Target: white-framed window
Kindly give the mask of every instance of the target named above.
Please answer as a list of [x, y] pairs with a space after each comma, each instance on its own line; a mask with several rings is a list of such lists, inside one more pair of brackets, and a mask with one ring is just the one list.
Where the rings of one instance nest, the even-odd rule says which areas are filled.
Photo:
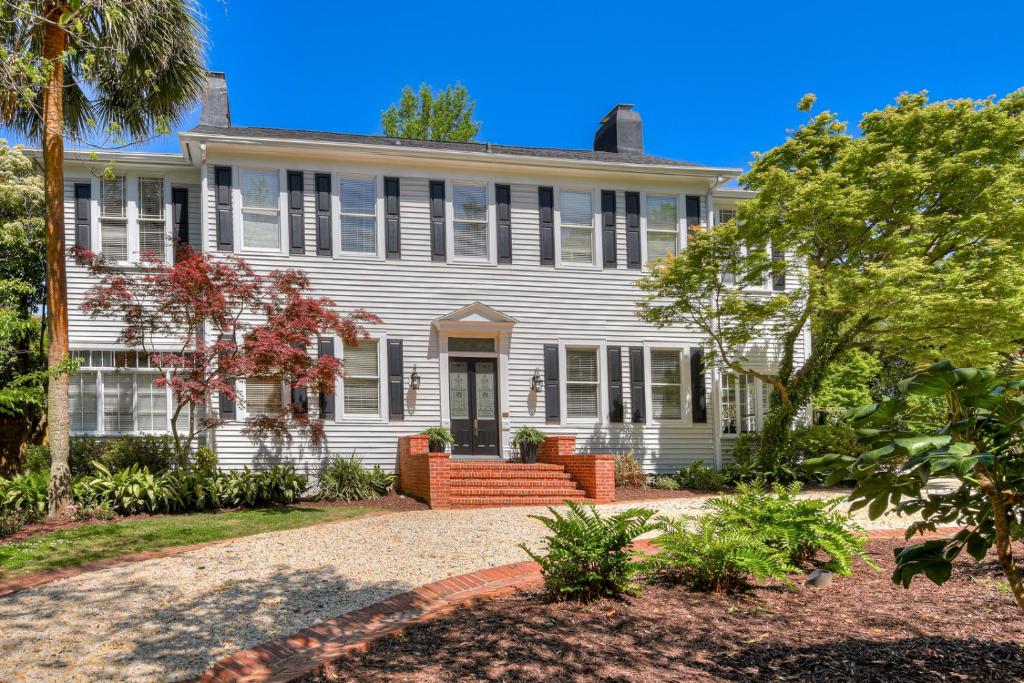
[[100, 182], [100, 240], [101, 252], [107, 260], [124, 262], [128, 260], [129, 249], [128, 238], [128, 220], [126, 188], [126, 180], [123, 175], [111, 178], [102, 178]]
[[76, 433], [92, 433], [98, 431], [97, 420], [98, 416], [97, 407], [97, 372], [82, 371], [72, 376], [69, 381], [69, 400], [71, 420], [71, 432]]
[[168, 417], [171, 410], [169, 387], [156, 385], [161, 375], [159, 370], [151, 367], [146, 354], [122, 350], [72, 350], [72, 356], [81, 360], [80, 369], [70, 378], [69, 395], [71, 418], [71, 432], [109, 435], [133, 433], [166, 433], [169, 429]]
[[242, 246], [246, 249], [270, 251], [281, 251], [280, 185], [280, 172], [276, 170], [264, 170], [243, 168], [239, 170], [242, 222]]
[[488, 200], [488, 185], [453, 181], [452, 188], [453, 219], [452, 226], [452, 240], [453, 256], [455, 260], [486, 261], [490, 259], [490, 236]]
[[737, 213], [736, 209], [720, 209], [718, 213], [719, 213], [719, 225], [735, 218]]
[[600, 418], [600, 378], [598, 354], [599, 349], [592, 347], [565, 347], [565, 380], [566, 416], [570, 419], [596, 420]]
[[339, 194], [341, 237], [341, 251], [345, 253], [375, 255], [377, 251], [377, 178], [370, 176], [342, 176], [339, 181]]
[[594, 265], [594, 226], [593, 193], [589, 191], [559, 191], [560, 239], [560, 261], [565, 264], [584, 265]]
[[725, 373], [722, 377], [721, 409], [722, 413], [722, 434], [734, 434], [755, 432], [762, 429], [764, 418], [769, 409], [770, 398], [773, 388], [770, 383], [750, 376]]
[[653, 418], [657, 420], [681, 420], [683, 416], [683, 389], [682, 360], [681, 351], [674, 349], [650, 349], [651, 401]]
[[253, 377], [245, 379], [245, 402], [246, 414], [251, 417], [255, 416], [278, 415], [284, 409], [283, 398], [283, 383], [280, 377], [274, 376], [267, 377]]
[[165, 218], [164, 179], [160, 177], [138, 177], [138, 200], [137, 211], [138, 217], [139, 253], [149, 253], [159, 260], [165, 260], [167, 241], [165, 231], [166, 223]]
[[359, 341], [358, 346], [344, 344], [343, 356], [345, 376], [343, 380], [343, 402], [344, 414], [360, 416], [380, 416], [380, 405], [379, 342], [375, 338]]
[[646, 222], [647, 256], [648, 261], [654, 261], [665, 257], [669, 254], [677, 254], [679, 249], [678, 243], [679, 235], [678, 206], [678, 196], [668, 195], [646, 194]]

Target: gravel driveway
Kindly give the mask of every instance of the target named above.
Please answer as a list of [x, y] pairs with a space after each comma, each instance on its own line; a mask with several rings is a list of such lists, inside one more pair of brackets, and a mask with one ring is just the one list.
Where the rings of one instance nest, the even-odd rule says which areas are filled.
[[[254, 536], [176, 556], [94, 572], [0, 598], [0, 681], [175, 680], [200, 674], [221, 656], [278, 637], [441, 578], [526, 559], [517, 543], [537, 544], [547, 529], [527, 516], [542, 508], [503, 508], [478, 510], [405, 512]], [[689, 498], [636, 503], [670, 514], [693, 513], [705, 500]], [[862, 515], [856, 515], [865, 527], [903, 527], [907, 520], [884, 518], [868, 525]], [[629, 506], [618, 503], [601, 507], [607, 511]]]

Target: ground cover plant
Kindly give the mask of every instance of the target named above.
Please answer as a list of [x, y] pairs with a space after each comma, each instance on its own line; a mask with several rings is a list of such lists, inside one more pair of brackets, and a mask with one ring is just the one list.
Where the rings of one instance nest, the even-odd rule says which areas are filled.
[[633, 452], [615, 455], [615, 487], [644, 488], [647, 482], [647, 476], [638, 460]]
[[394, 484], [395, 476], [384, 471], [376, 464], [371, 470], [364, 467], [361, 460], [353, 454], [350, 458], [335, 457], [328, 459], [321, 467], [317, 476], [318, 484], [317, 499], [330, 501], [339, 500], [346, 501], [375, 499], [388, 494]]

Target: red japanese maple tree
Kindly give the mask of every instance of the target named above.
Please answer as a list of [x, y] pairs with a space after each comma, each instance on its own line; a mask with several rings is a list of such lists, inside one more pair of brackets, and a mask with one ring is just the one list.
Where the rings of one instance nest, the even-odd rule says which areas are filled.
[[[101, 255], [79, 249], [74, 253], [101, 281], [87, 293], [81, 308], [94, 318], [113, 319], [123, 325], [118, 341], [149, 356], [150, 366], [163, 371], [164, 377], [153, 382], [158, 386], [169, 386], [174, 396], [171, 429], [180, 466], [186, 467], [194, 438], [224, 421], [211, 410], [197, 410], [210, 405], [214, 394], [245, 403], [236, 390], [236, 380], [257, 377], [279, 377], [291, 387], [332, 394], [336, 379], [344, 375], [342, 361], [330, 356], [313, 357], [308, 351], [320, 336], [333, 333], [351, 346], [368, 337], [364, 324], [381, 322], [377, 316], [359, 308], [342, 317], [330, 298], [310, 296], [310, 278], [301, 270], [275, 270], [260, 276], [241, 258], [229, 255], [213, 257], [181, 245], [173, 266], [143, 253], [143, 268], [127, 269], [109, 266]], [[249, 418], [244, 431], [255, 440], [266, 438], [291, 439], [293, 429], [305, 433], [317, 444], [323, 437], [322, 420], [311, 417], [303, 405], [289, 402], [279, 413]], [[179, 432], [178, 417], [186, 410], [187, 433]]]

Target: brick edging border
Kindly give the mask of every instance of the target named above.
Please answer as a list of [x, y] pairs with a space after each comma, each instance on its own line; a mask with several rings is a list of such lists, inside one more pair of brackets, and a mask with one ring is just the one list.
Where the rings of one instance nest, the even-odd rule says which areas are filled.
[[[287, 683], [316, 670], [343, 655], [364, 652], [384, 638], [400, 634], [408, 627], [427, 622], [450, 613], [455, 610], [518, 591], [543, 585], [540, 567], [536, 562], [520, 562], [443, 579], [301, 630], [293, 635], [275, 639], [221, 658], [207, 671], [188, 683]], [[904, 537], [903, 529], [884, 529], [867, 531], [870, 540]], [[639, 540], [634, 545], [640, 552], [651, 552], [653, 547], [648, 540]], [[957, 526], [939, 529], [929, 536], [957, 531]]]

